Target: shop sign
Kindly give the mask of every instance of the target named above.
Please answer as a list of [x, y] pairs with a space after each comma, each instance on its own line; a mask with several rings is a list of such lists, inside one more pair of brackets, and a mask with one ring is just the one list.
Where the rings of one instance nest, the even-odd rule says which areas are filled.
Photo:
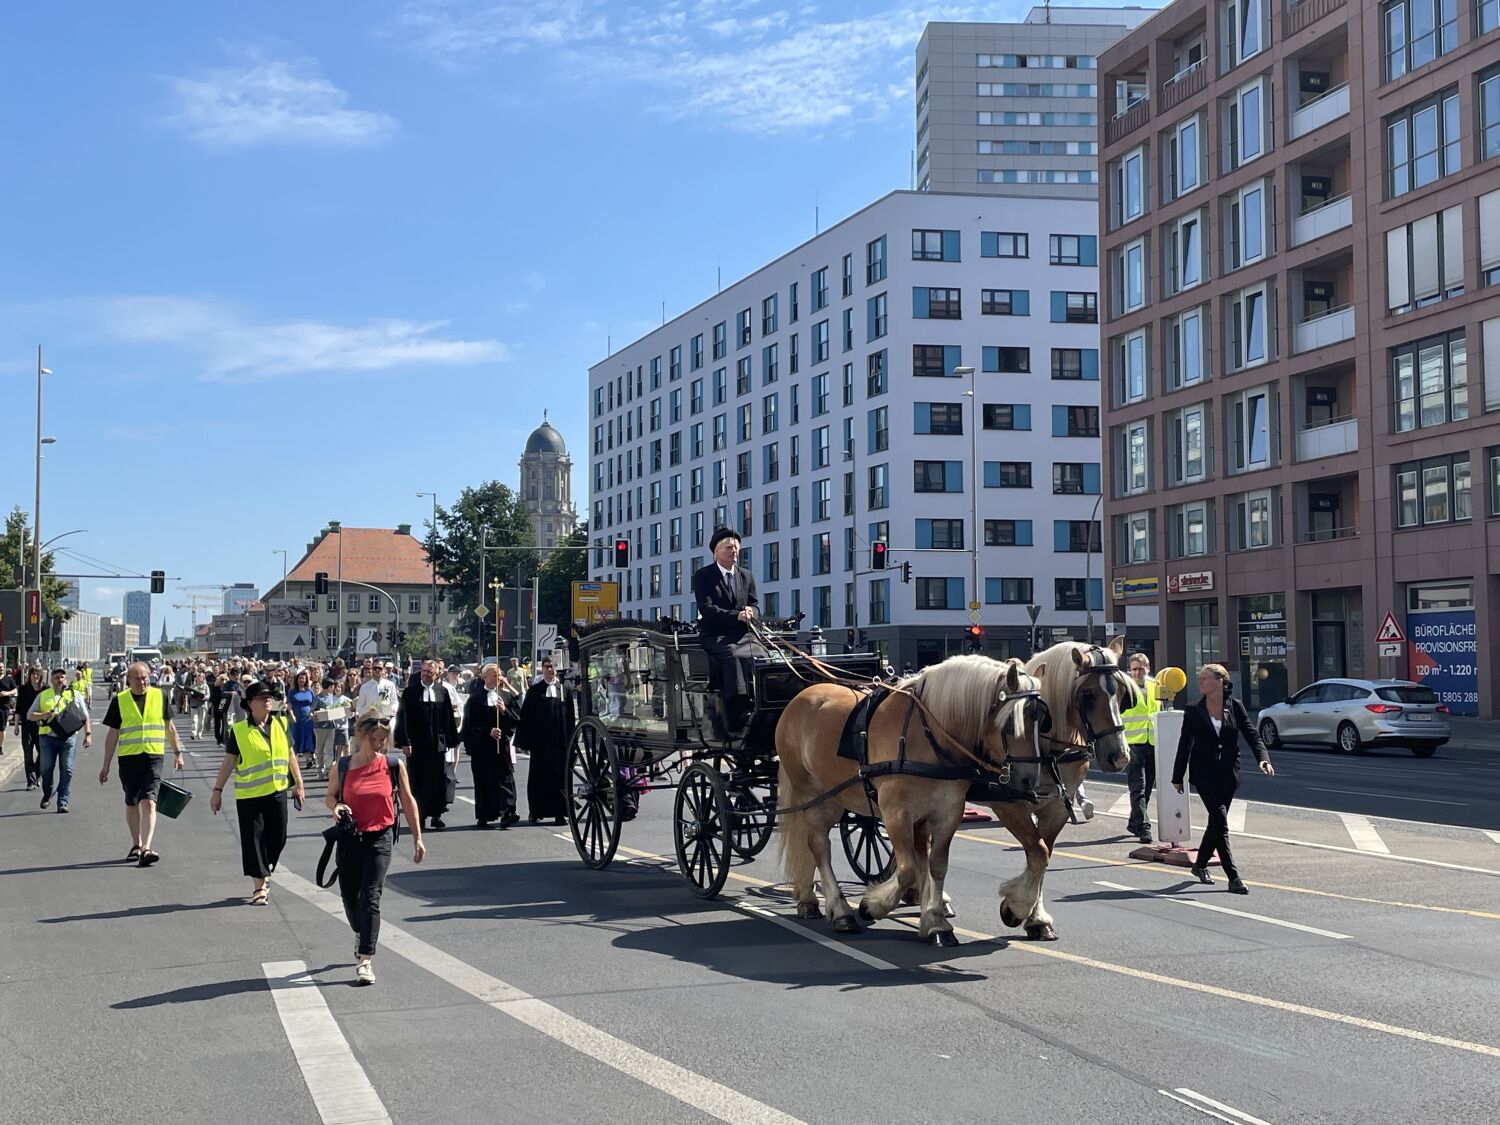
[[1168, 575], [1168, 594], [1181, 594], [1213, 591], [1214, 585], [1214, 573], [1210, 571], [1186, 572]]
[[1116, 578], [1113, 583], [1114, 598], [1118, 601], [1130, 598], [1158, 597], [1160, 588], [1159, 577]]

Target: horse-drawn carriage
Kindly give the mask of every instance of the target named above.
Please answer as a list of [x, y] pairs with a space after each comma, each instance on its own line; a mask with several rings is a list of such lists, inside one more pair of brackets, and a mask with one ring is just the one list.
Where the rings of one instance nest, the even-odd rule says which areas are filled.
[[[1025, 663], [960, 655], [896, 683], [884, 683], [879, 659], [871, 653], [811, 656], [790, 644], [791, 622], [756, 624], [772, 656], [754, 661], [752, 715], [744, 730], [725, 730], [708, 658], [693, 627], [664, 621], [608, 623], [581, 637], [580, 718], [568, 753], [567, 780], [571, 834], [585, 865], [600, 870], [615, 858], [623, 822], [633, 817], [644, 792], [673, 789], [674, 846], [679, 867], [695, 894], [709, 899], [722, 891], [735, 856], [748, 861], [762, 852], [780, 823], [787, 877], [801, 918], [821, 917], [814, 884], [820, 882], [836, 931], [853, 932], [907, 900], [922, 902], [921, 936], [942, 945], [954, 943], [942, 888], [949, 848], [968, 798], [991, 806], [1026, 852], [1027, 870], [1001, 887], [1001, 919], [1044, 941], [1057, 937], [1042, 901], [1042, 882], [1054, 839], [1073, 815], [1072, 798], [1091, 761], [1116, 772], [1129, 761], [1119, 709], [1132, 703], [1135, 691], [1120, 666], [1121, 647], [1061, 642]], [[829, 858], [829, 833], [838, 825], [845, 855], [867, 889], [856, 913], [843, 896]]]
[[[799, 692], [827, 675], [812, 660], [781, 649], [753, 663], [753, 714], [743, 731], [726, 732], [718, 714], [719, 693], [695, 629], [672, 621], [649, 622], [609, 622], [586, 632], [580, 639], [579, 718], [568, 754], [569, 824], [579, 855], [589, 868], [606, 868], [616, 855], [623, 823], [633, 817], [644, 792], [674, 791], [673, 817], [675, 850], [680, 869], [696, 895], [712, 898], [723, 889], [734, 856], [751, 860], [765, 848], [774, 831], [777, 799], [776, 725], [784, 709]], [[877, 817], [851, 813], [840, 827], [847, 858], [862, 881], [878, 879], [887, 871], [892, 852]], [[857, 681], [874, 682], [882, 672], [878, 658], [869, 652], [822, 656], [816, 663]], [[784, 637], [796, 634], [788, 622], [768, 622], [767, 633]]]

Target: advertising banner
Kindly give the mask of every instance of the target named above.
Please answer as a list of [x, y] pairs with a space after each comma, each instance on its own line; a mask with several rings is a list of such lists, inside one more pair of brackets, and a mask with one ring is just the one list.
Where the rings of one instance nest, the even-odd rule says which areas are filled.
[[1436, 611], [1409, 612], [1405, 631], [1409, 640], [1408, 673], [1410, 679], [1433, 690], [1454, 715], [1477, 715], [1477, 654], [1475, 613], [1472, 608]]
[[313, 602], [288, 599], [273, 599], [267, 602], [268, 647], [272, 652], [287, 653], [306, 648], [312, 644], [313, 636], [310, 623]]

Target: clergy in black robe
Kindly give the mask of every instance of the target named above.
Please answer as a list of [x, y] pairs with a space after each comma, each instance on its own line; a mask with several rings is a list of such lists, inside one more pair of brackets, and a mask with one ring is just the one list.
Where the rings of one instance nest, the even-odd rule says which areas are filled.
[[528, 689], [521, 707], [516, 745], [530, 754], [527, 791], [529, 812], [531, 822], [550, 817], [560, 824], [567, 817], [566, 768], [567, 754], [575, 723], [572, 690], [557, 677], [552, 659], [548, 658], [542, 662], [542, 678]]
[[433, 829], [446, 828], [441, 818], [453, 802], [455, 787], [454, 766], [446, 761], [446, 751], [458, 745], [459, 737], [450, 697], [445, 687], [436, 681], [435, 665], [424, 662], [419, 681], [414, 679], [402, 693], [396, 722], [395, 745], [408, 755], [408, 772], [413, 792], [424, 819], [430, 819]]
[[469, 758], [474, 781], [476, 821], [481, 829], [497, 825], [502, 830], [519, 820], [516, 810], [516, 792], [509, 743], [518, 723], [519, 715], [512, 696], [501, 689], [501, 675], [497, 665], [487, 664], [473, 685], [464, 707], [462, 730], [464, 748]]

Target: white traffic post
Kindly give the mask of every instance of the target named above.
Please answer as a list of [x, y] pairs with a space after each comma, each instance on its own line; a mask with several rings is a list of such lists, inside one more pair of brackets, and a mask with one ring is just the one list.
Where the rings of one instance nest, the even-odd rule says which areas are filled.
[[1157, 839], [1160, 843], [1176, 847], [1185, 847], [1192, 836], [1189, 793], [1179, 793], [1172, 787], [1171, 780], [1185, 713], [1178, 710], [1162, 710], [1152, 717], [1155, 739], [1156, 769]]

